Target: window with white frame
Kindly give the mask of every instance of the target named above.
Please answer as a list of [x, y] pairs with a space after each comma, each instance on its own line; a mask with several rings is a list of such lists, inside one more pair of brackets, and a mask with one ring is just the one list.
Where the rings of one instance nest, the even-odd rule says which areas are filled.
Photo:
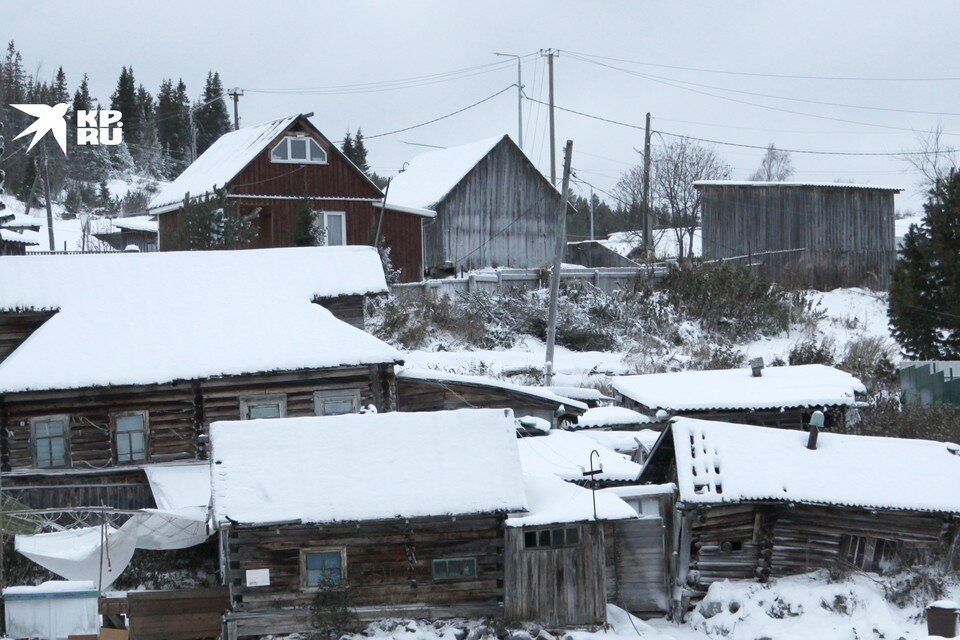
[[271, 161], [275, 163], [318, 164], [327, 164], [327, 152], [312, 138], [301, 134], [301, 136], [287, 136], [271, 149]]
[[328, 390], [318, 391], [314, 393], [315, 415], [320, 416], [342, 415], [352, 413], [358, 413], [360, 409], [361, 395], [358, 389], [346, 389], [342, 390]]
[[144, 461], [147, 457], [146, 452], [148, 415], [146, 411], [118, 414], [114, 416], [114, 430], [116, 463], [126, 463]]
[[67, 439], [69, 427], [69, 420], [67, 416], [48, 416], [31, 420], [34, 451], [34, 458], [35, 466], [43, 468], [60, 467], [68, 466], [68, 454]]
[[346, 224], [344, 212], [337, 212], [319, 211], [314, 213], [318, 222], [322, 219], [326, 246], [342, 246], [347, 244], [346, 237]]
[[334, 547], [332, 548], [308, 549], [301, 551], [301, 587], [306, 588], [319, 588], [336, 586], [343, 582], [346, 577], [346, 550], [342, 547]]
[[286, 396], [282, 394], [272, 395], [244, 396], [240, 398], [241, 419], [245, 420], [269, 418], [278, 418], [286, 416]]

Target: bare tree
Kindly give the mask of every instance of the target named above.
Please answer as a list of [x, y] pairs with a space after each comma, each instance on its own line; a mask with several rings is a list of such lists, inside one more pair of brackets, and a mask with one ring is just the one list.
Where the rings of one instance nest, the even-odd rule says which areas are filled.
[[917, 150], [912, 152], [903, 152], [901, 158], [915, 168], [923, 176], [917, 185], [919, 191], [924, 194], [935, 185], [938, 180], [946, 179], [951, 171], [957, 169], [960, 164], [960, 158], [956, 148], [948, 145], [943, 139], [942, 125], [938, 123], [936, 127], [925, 133], [917, 135]]
[[699, 190], [694, 187], [695, 182], [705, 180], [718, 180], [731, 178], [731, 168], [712, 147], [703, 146], [687, 138], [680, 139], [657, 149], [652, 158], [651, 194], [656, 207], [664, 212], [677, 239], [678, 249], [677, 257], [681, 260], [692, 255], [694, 234], [700, 223], [701, 196]]
[[643, 177], [642, 162], [624, 172], [613, 189], [612, 193], [621, 206], [627, 221], [632, 224], [642, 228]]
[[772, 182], [789, 180], [794, 174], [794, 170], [789, 152], [777, 149], [774, 143], [770, 142], [768, 145], [760, 166], [748, 179], [754, 181]]

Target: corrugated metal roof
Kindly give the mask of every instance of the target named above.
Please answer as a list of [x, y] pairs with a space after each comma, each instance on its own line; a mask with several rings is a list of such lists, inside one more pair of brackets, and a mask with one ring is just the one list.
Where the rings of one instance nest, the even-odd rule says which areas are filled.
[[808, 187], [854, 189], [868, 189], [900, 192], [904, 189], [900, 187], [877, 185], [834, 182], [800, 181], [743, 181], [721, 180], [706, 180], [693, 182], [694, 187], [715, 186], [752, 187]]

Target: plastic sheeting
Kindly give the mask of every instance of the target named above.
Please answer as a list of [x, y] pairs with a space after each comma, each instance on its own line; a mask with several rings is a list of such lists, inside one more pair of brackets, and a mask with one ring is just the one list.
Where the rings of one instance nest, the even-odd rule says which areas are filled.
[[5, 601], [5, 624], [6, 636], [14, 638], [41, 638], [52, 640], [80, 634], [96, 634], [99, 626], [98, 603], [98, 594], [92, 582], [50, 581], [37, 586], [27, 586], [11, 587], [3, 590]]
[[73, 581], [91, 581], [98, 590], [107, 589], [115, 581], [130, 562], [137, 543], [139, 519], [134, 516], [118, 529], [111, 527], [90, 527], [29, 536], [16, 536], [15, 547], [18, 552], [56, 574]]
[[206, 507], [183, 507], [175, 510], [145, 509], [141, 515], [135, 516], [140, 521], [136, 547], [140, 549], [161, 550], [183, 549], [203, 543], [209, 536], [208, 523], [208, 512]]

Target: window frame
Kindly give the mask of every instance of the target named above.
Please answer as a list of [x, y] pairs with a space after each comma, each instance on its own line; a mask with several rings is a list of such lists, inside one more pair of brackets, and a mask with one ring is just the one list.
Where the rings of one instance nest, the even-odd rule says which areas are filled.
[[[346, 211], [315, 211], [315, 213], [322, 213], [322, 221], [324, 232], [324, 246], [347, 246], [347, 236], [346, 215]], [[341, 244], [333, 245], [329, 245], [329, 237], [330, 239], [328, 220], [330, 216], [335, 216], [340, 217], [341, 221], [342, 238], [343, 242]]]
[[[479, 568], [476, 556], [455, 556], [451, 557], [436, 558], [431, 561], [431, 575], [434, 582], [448, 582], [477, 580], [479, 575]], [[473, 573], [469, 576], [463, 576], [437, 577], [437, 564], [450, 562], [451, 561], [469, 561], [473, 567]]]
[[[320, 389], [313, 392], [314, 408], [314, 416], [321, 416], [346, 415], [359, 413], [362, 406], [361, 389]], [[321, 412], [322, 403], [330, 401], [340, 401], [343, 400], [349, 400], [352, 404], [354, 408], [352, 411], [340, 414], [329, 414]]]
[[315, 553], [327, 553], [338, 552], [340, 555], [340, 569], [341, 575], [340, 580], [336, 585], [344, 585], [348, 579], [346, 546], [331, 546], [329, 547], [310, 547], [300, 549], [300, 589], [303, 591], [318, 591], [321, 589], [320, 585], [308, 585], [307, 558], [308, 554]]
[[[121, 465], [134, 465], [150, 461], [150, 428], [149, 411], [145, 410], [138, 411], [127, 411], [114, 413], [110, 415], [112, 442], [112, 455], [114, 464]], [[143, 450], [144, 457], [141, 460], [133, 459], [122, 461], [119, 458], [119, 440], [118, 419], [130, 416], [143, 416], [143, 437], [144, 441]]]
[[[298, 135], [286, 135], [276, 144], [270, 147], [269, 158], [271, 163], [284, 164], [313, 165], [329, 165], [329, 151], [323, 148], [319, 141], [309, 135], [304, 134]], [[303, 140], [307, 142], [307, 158], [303, 159], [292, 159], [290, 152], [290, 140]], [[324, 157], [323, 161], [318, 161], [310, 159], [310, 141], [314, 142], [323, 153]], [[285, 147], [286, 159], [276, 159], [273, 154], [281, 145]]]
[[[560, 526], [554, 526], [527, 528], [523, 529], [523, 550], [542, 550], [580, 547], [583, 543], [583, 532], [582, 527], [578, 524], [568, 524]], [[562, 544], [552, 544], [553, 532], [558, 530], [563, 531], [564, 541]], [[550, 544], [540, 544], [540, 535], [545, 532], [549, 532], [551, 540]], [[567, 542], [566, 540], [569, 530], [575, 530], [577, 539], [575, 542]], [[528, 535], [534, 535], [535, 537], [533, 545], [528, 544]]]
[[[249, 417], [249, 411], [252, 406], [267, 404], [278, 404], [280, 414], [277, 418], [283, 418], [287, 417], [287, 399], [286, 394], [248, 394], [239, 397], [240, 415], [240, 420], [258, 419]], [[276, 418], [267, 418], [271, 420]]]
[[[51, 414], [53, 415], [37, 416], [29, 419], [30, 427], [31, 450], [34, 468], [41, 469], [59, 469], [71, 467], [70, 434], [70, 416], [67, 414]], [[57, 420], [62, 421], [64, 426], [62, 437], [64, 442], [64, 465], [58, 465], [40, 466], [37, 446], [38, 442], [36, 431], [36, 425], [40, 422], [52, 422]], [[45, 435], [44, 440], [51, 439]]]

